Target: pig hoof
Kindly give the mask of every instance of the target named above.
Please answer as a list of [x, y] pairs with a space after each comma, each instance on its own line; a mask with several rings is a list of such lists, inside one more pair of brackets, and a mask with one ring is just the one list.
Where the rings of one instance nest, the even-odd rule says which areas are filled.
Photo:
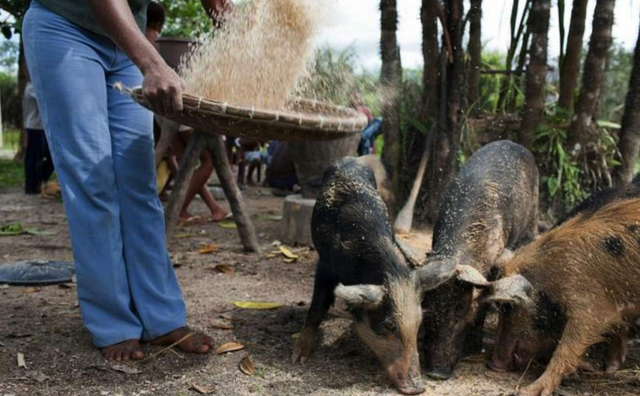
[[428, 372], [427, 373], [428, 376], [433, 379], [440, 380], [446, 380], [450, 379], [453, 375], [453, 371], [451, 370], [437, 369], [436, 370], [432, 370]]
[[426, 389], [422, 386], [413, 386], [409, 387], [398, 387], [399, 392], [405, 395], [417, 395], [423, 393]]
[[519, 390], [514, 396], [550, 396], [554, 393], [554, 388], [548, 389], [545, 385], [534, 382], [534, 383], [530, 385]]
[[293, 364], [299, 363], [304, 364], [310, 355], [313, 349], [313, 344], [314, 340], [313, 337], [307, 337], [301, 336], [295, 344], [294, 349], [291, 360]]

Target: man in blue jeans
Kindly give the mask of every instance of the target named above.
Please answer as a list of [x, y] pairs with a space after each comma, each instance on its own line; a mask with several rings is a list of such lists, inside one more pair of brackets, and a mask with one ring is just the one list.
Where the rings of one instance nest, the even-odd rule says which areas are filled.
[[[169, 115], [182, 110], [182, 82], [175, 72], [167, 65], [144, 35], [147, 0], [33, 0], [23, 22], [23, 40], [28, 67], [40, 106], [42, 119], [61, 187], [70, 230], [78, 283], [78, 295], [84, 324], [108, 360], [144, 359], [140, 341], [161, 345], [176, 343], [186, 352], [207, 353], [214, 343], [211, 338], [186, 327], [186, 309], [182, 294], [167, 253], [162, 207], [156, 193], [151, 113], [113, 89], [115, 83], [120, 82], [127, 86], [142, 86], [144, 95], [157, 113]], [[231, 5], [226, 0], [201, 0], [215, 22]]]

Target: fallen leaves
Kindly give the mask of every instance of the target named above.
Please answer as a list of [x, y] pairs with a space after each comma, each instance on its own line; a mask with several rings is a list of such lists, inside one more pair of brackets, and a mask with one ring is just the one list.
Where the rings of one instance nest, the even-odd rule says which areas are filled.
[[283, 245], [280, 245], [279, 248], [280, 251], [287, 259], [296, 260], [300, 257], [299, 256], [294, 254], [293, 252]]
[[239, 364], [239, 368], [243, 373], [247, 375], [252, 376], [255, 374], [256, 370], [254, 365], [249, 355], [247, 355], [241, 360]]
[[193, 389], [200, 394], [207, 395], [214, 393], [215, 389], [214, 387], [206, 387], [200, 386], [194, 383], [191, 384], [192, 389]]
[[21, 222], [14, 222], [0, 227], [0, 236], [13, 236], [25, 234], [36, 235], [52, 235], [55, 233], [50, 231], [45, 231], [39, 230], [35, 228], [24, 228]]
[[115, 371], [133, 375], [137, 374], [141, 374], [139, 373], [143, 372], [136, 367], [132, 365], [124, 364], [112, 363], [108, 365], [111, 369]]
[[25, 357], [23, 353], [18, 352], [17, 355], [17, 364], [19, 368], [26, 368], [26, 366]]
[[201, 249], [197, 250], [197, 253], [200, 254], [209, 254], [217, 252], [220, 250], [220, 247], [214, 244], [206, 244], [208, 245], [204, 245]]
[[278, 248], [278, 250], [274, 250], [270, 252], [265, 254], [265, 258], [274, 258], [279, 256], [283, 256], [283, 261], [287, 263], [292, 263], [297, 261], [302, 255], [306, 256], [310, 251], [309, 247], [304, 247], [296, 249], [292, 249], [282, 244], [278, 241], [274, 241], [272, 244], [273, 246]]
[[228, 274], [233, 274], [235, 271], [235, 269], [229, 265], [225, 264], [219, 264], [213, 267], [213, 269], [219, 273]]
[[216, 351], [216, 355], [220, 355], [226, 353], [235, 352], [241, 350], [245, 348], [245, 345], [235, 342], [228, 342], [218, 347]]
[[39, 383], [41, 383], [49, 379], [49, 376], [48, 376], [43, 373], [39, 371], [29, 371], [31, 372], [27, 373], [27, 377], [32, 379]]
[[230, 219], [228, 220], [224, 220], [218, 223], [218, 224], [221, 228], [228, 229], [237, 229], [237, 227], [236, 222]]
[[283, 306], [283, 304], [274, 302], [233, 302], [234, 305], [239, 308], [246, 309], [263, 310], [267, 310], [279, 308]]
[[225, 323], [219, 322], [220, 323], [215, 323], [210, 326], [212, 328], [222, 330], [231, 330], [233, 329], [233, 325]]

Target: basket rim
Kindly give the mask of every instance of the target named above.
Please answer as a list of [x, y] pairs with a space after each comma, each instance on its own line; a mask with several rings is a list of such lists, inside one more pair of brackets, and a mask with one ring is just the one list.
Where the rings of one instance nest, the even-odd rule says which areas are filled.
[[[230, 104], [183, 93], [182, 93], [184, 108], [183, 114], [191, 112], [200, 113], [204, 115], [211, 115], [240, 120], [305, 129], [315, 129], [325, 131], [349, 132], [353, 133], [362, 131], [368, 122], [367, 117], [354, 109], [314, 100], [298, 98], [289, 101], [295, 105], [311, 109], [322, 109], [332, 111], [339, 115], [334, 115], [323, 113], [306, 113], [289, 109], [281, 110], [252, 108]], [[146, 107], [150, 106], [142, 94], [142, 88], [137, 88], [129, 91], [130, 95], [139, 103]]]

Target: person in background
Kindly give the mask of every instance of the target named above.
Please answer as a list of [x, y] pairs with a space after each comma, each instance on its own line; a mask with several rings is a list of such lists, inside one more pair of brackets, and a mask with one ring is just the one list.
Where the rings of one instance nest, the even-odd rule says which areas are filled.
[[[22, 23], [22, 36], [26, 61], [40, 107], [43, 123], [60, 183], [69, 226], [76, 270], [78, 296], [83, 322], [93, 338], [93, 342], [108, 360], [140, 360], [144, 358], [141, 341], [157, 345], [174, 345], [186, 352], [208, 353], [214, 344], [209, 336], [188, 327], [185, 302], [168, 254], [162, 204], [157, 196], [152, 126], [153, 114], [113, 88], [117, 81], [128, 87], [142, 86], [143, 95], [157, 114], [169, 116], [183, 109], [182, 96], [183, 84], [180, 78], [165, 62], [144, 34], [148, 0], [32, 0]], [[227, 0], [200, 0], [215, 23], [230, 6]]]
[[298, 178], [296, 173], [295, 166], [290, 151], [289, 146], [287, 142], [281, 142], [269, 141], [266, 177], [267, 185], [272, 188], [272, 194], [276, 196], [286, 196], [289, 192], [293, 191], [298, 182]]
[[[203, 201], [209, 210], [211, 221], [218, 222], [230, 218], [231, 214], [225, 211], [217, 202], [207, 187], [207, 183], [213, 172], [213, 163], [210, 152], [204, 148], [200, 155], [200, 166], [195, 170], [190, 182], [179, 216], [181, 222], [188, 224], [192, 224], [200, 222], [203, 218], [196, 216], [192, 216], [188, 209], [196, 195], [200, 195]], [[165, 9], [161, 4], [152, 1], [148, 6], [147, 13], [145, 36], [151, 43], [155, 45], [163, 30], [166, 19]], [[169, 167], [173, 176], [177, 176], [179, 168], [178, 165], [186, 149], [188, 142], [192, 135], [192, 130], [189, 128], [181, 128], [179, 133], [175, 137], [172, 142], [167, 158]], [[155, 129], [159, 131], [160, 127]]]
[[24, 92], [23, 101], [23, 122], [27, 135], [27, 143], [25, 157], [25, 194], [40, 194], [54, 171], [54, 167], [41, 119], [34, 88], [31, 82], [27, 82]]

